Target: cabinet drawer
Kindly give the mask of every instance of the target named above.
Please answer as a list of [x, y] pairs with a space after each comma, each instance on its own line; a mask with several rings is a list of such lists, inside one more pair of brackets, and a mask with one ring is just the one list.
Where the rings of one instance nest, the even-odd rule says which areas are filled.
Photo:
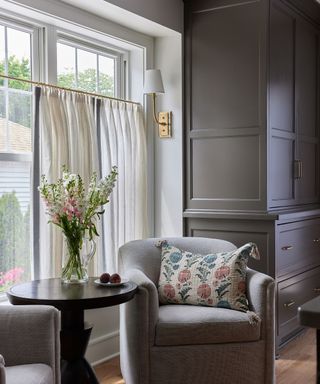
[[285, 276], [285, 275], [302, 269], [310, 268], [316, 265], [319, 265], [320, 259], [320, 219], [315, 219], [313, 220], [307, 220], [288, 224], [278, 225], [276, 252], [276, 271], [277, 277]]
[[316, 296], [320, 294], [320, 267], [319, 267], [312, 270], [278, 283], [278, 298], [277, 302], [278, 310], [278, 323], [277, 329], [278, 335], [283, 342], [285, 337], [299, 328], [297, 317], [297, 308], [304, 303]]

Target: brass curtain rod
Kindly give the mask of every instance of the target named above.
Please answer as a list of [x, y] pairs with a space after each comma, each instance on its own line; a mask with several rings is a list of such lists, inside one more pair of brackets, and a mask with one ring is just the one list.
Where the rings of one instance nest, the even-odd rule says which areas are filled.
[[19, 81], [31, 84], [36, 86], [40, 86], [49, 87], [57, 89], [64, 90], [81, 94], [92, 96], [99, 98], [104, 98], [123, 102], [137, 105], [141, 105], [140, 104], [139, 102], [135, 102], [128, 100], [107, 96], [100, 94], [89, 92], [84, 91], [70, 88], [62, 87], [55, 85], [47, 83], [39, 82], [11, 76], [8, 76], [0, 73], [0, 77], [5, 79]]

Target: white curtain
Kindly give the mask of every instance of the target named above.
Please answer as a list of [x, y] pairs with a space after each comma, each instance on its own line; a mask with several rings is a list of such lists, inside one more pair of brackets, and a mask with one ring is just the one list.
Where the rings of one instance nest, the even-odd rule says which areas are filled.
[[[39, 174], [45, 174], [49, 182], [54, 182], [61, 177], [61, 167], [66, 164], [71, 172], [80, 174], [87, 184], [94, 170], [103, 177], [109, 173], [113, 164], [118, 167], [118, 180], [115, 188], [111, 195], [110, 203], [106, 205], [102, 223], [98, 223], [97, 252], [89, 270], [89, 275], [96, 275], [102, 271], [107, 270], [111, 272], [117, 271], [117, 259], [118, 247], [128, 241], [146, 236], [147, 220], [146, 137], [142, 111], [140, 106], [118, 101], [104, 100], [99, 100], [94, 97], [46, 87], [42, 87], [39, 100], [40, 162]], [[40, 237], [39, 252], [40, 265], [39, 278], [59, 277], [61, 273], [63, 248], [62, 234], [60, 229], [51, 224], [47, 224], [48, 219], [45, 215], [42, 203], [40, 203], [39, 226]]]
[[[93, 171], [98, 171], [97, 136], [93, 100], [90, 96], [44, 87], [41, 90], [39, 106], [40, 116], [40, 174], [45, 174], [49, 182], [54, 182], [62, 176], [62, 166], [66, 165], [72, 173], [79, 173], [87, 186]], [[40, 204], [40, 278], [61, 276], [63, 248], [63, 240], [61, 230], [52, 224], [46, 224], [49, 219], [45, 216], [43, 204]]]
[[100, 267], [111, 272], [117, 271], [118, 263], [117, 256], [119, 247], [128, 241], [147, 237], [147, 172], [146, 135], [141, 106], [113, 100], [101, 99], [99, 117], [101, 155], [101, 169], [103, 177], [114, 164], [118, 167], [118, 181], [111, 197], [109, 209], [105, 213], [103, 220], [103, 233], [105, 260], [106, 264]]

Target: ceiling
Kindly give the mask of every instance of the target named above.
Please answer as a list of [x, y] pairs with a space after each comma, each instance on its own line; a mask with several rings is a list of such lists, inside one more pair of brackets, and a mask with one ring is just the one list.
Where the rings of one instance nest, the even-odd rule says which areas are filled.
[[170, 36], [174, 36], [178, 33], [150, 20], [144, 18], [138, 15], [123, 9], [104, 0], [58, 0], [64, 3], [68, 4], [109, 20], [113, 22], [147, 35], [157, 37]]

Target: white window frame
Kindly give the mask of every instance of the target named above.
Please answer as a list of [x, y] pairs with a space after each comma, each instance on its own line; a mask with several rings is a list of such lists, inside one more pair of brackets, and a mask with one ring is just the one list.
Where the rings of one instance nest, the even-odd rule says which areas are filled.
[[[41, 55], [39, 51], [41, 38], [41, 28], [34, 26], [30, 24], [8, 18], [4, 19], [1, 15], [0, 18], [0, 25], [11, 28], [24, 32], [31, 34], [31, 64], [31, 80], [37, 79], [38, 80], [40, 76], [40, 69], [42, 61], [41, 59]], [[28, 153], [0, 152], [0, 161], [7, 161], [9, 156], [11, 161], [31, 161], [32, 157], [32, 151], [29, 155]], [[5, 44], [5, 56], [8, 57], [8, 48]], [[6, 116], [8, 116], [8, 99], [6, 105]]]
[[[22, 21], [0, 16], [0, 25], [28, 33], [32, 36], [30, 41], [31, 45], [30, 55], [31, 59], [31, 80], [38, 80], [40, 76], [40, 69], [42, 65], [42, 56], [40, 52], [40, 41], [42, 41], [42, 28]], [[0, 164], [5, 161], [18, 162], [23, 162], [32, 163], [33, 153], [33, 147], [32, 152], [28, 153], [8, 152], [0, 152]], [[37, 261], [37, 255], [34, 255], [32, 248], [33, 240], [33, 236], [35, 236], [33, 225], [33, 220], [30, 224], [30, 230], [31, 238], [30, 236], [31, 257], [30, 262], [31, 272], [31, 276], [33, 276], [34, 270], [34, 266]], [[0, 294], [0, 302], [6, 300], [6, 294]], [[32, 186], [30, 183], [30, 204], [32, 201]], [[5, 57], [8, 57], [8, 48], [6, 43], [5, 48]], [[6, 116], [8, 116], [8, 98], [6, 101]], [[8, 80], [4, 81], [8, 83]]]

